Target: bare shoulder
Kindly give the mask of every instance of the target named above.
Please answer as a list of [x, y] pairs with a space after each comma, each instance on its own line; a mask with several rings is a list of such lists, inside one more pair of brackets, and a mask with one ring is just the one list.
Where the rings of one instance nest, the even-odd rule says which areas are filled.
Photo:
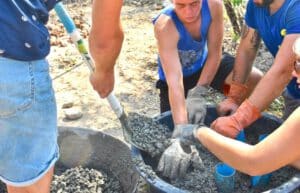
[[158, 18], [155, 24], [154, 25], [154, 29], [156, 38], [168, 36], [166, 37], [172, 37], [172, 35], [174, 35], [178, 33], [176, 29], [176, 27], [173, 21], [169, 16], [162, 14], [158, 17]]
[[155, 24], [154, 23], [156, 33], [157, 32], [161, 32], [168, 31], [175, 27], [174, 23], [170, 17], [166, 15], [162, 14], [157, 18], [157, 20]]
[[221, 0], [207, 0], [208, 4], [211, 14], [212, 17], [215, 18], [213, 17], [218, 17], [223, 15], [223, 1]]

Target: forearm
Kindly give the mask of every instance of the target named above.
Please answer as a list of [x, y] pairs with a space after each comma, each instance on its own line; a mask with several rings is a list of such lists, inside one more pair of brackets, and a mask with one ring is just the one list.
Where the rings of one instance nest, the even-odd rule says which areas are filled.
[[184, 124], [188, 123], [187, 116], [186, 106], [185, 101], [184, 90], [183, 85], [179, 84], [177, 84], [175, 85], [169, 86], [169, 100], [171, 108], [174, 124]]
[[259, 175], [271, 172], [284, 166], [290, 164], [296, 167], [299, 167], [300, 154], [299, 150], [300, 136], [298, 134], [299, 129], [300, 107], [295, 110], [285, 122], [265, 139], [254, 146], [243, 143], [230, 138], [225, 137], [209, 128], [201, 128], [197, 130], [196, 136], [199, 141], [221, 160], [227, 163], [238, 170], [251, 175]]
[[255, 60], [256, 54], [256, 50], [254, 49], [244, 49], [242, 44], [240, 46], [238, 49], [235, 61], [233, 72], [233, 81], [243, 84], [247, 81], [248, 78], [252, 68], [253, 62]]
[[217, 157], [221, 160], [238, 170], [245, 173], [254, 173], [251, 170], [253, 166], [251, 162], [253, 154], [253, 146], [244, 143], [230, 138], [225, 137], [220, 134], [209, 128], [201, 128], [197, 133], [197, 138], [201, 143], [203, 145]]
[[112, 71], [116, 60], [120, 52], [123, 40], [123, 32], [120, 19], [121, 8], [122, 6], [122, 1], [120, 0], [110, 1], [112, 0], [94, 0], [92, 7], [92, 24], [89, 39], [89, 46], [91, 55], [94, 60], [96, 68], [96, 72], [98, 70], [104, 72]]
[[209, 54], [206, 62], [201, 73], [201, 75], [197, 83], [197, 85], [200, 85], [205, 86], [210, 85], [214, 78], [216, 74], [219, 67], [221, 55], [221, 50], [218, 52], [213, 52], [213, 54]]
[[[267, 108], [270, 103], [277, 97], [279, 96], [292, 77], [292, 74], [295, 58], [292, 51], [292, 46], [294, 42], [297, 35], [287, 35], [284, 39], [276, 56], [273, 64], [269, 71], [266, 74], [260, 81], [253, 92], [249, 99], [254, 105], [262, 111]], [[263, 92], [265, 97], [260, 97]]]
[[91, 55], [95, 63], [96, 71], [99, 70], [106, 72], [114, 70], [113, 69], [114, 65], [121, 50], [123, 39], [123, 32], [121, 28], [121, 27], [117, 30], [116, 30], [114, 34], [107, 35], [105, 34], [101, 35], [101, 32], [98, 32], [92, 28], [89, 39], [89, 46]]
[[[264, 111], [272, 102], [276, 97], [280, 96], [283, 90], [290, 80], [291, 74], [291, 72], [287, 70], [274, 70], [270, 69], [266, 75], [262, 78], [250, 96], [249, 99], [253, 105], [255, 105], [260, 111]], [[264, 97], [261, 97], [262, 92], [264, 95]]]
[[214, 78], [219, 67], [221, 59], [222, 51], [222, 44], [224, 31], [223, 10], [223, 6], [222, 1], [213, 1], [208, 3], [211, 11], [211, 23], [209, 27], [207, 38], [207, 45], [208, 53], [206, 61], [202, 70], [201, 75], [197, 83], [199, 85], [206, 86], [210, 85]]

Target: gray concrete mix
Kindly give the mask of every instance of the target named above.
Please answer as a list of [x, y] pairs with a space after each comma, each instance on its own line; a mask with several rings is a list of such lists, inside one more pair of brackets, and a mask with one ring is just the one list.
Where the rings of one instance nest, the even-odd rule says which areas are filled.
[[[136, 165], [145, 173], [148, 174], [145, 176], [152, 178], [152, 179], [158, 176], [162, 179], [176, 187], [189, 192], [198, 193], [218, 193], [217, 188], [214, 179], [214, 168], [217, 163], [221, 161], [217, 159], [217, 158], [204, 147], [200, 143], [196, 146], [202, 161], [203, 166], [195, 168], [191, 167], [188, 172], [186, 176], [183, 178], [170, 181], [162, 176], [158, 173], [154, 174], [158, 160], [158, 157], [153, 158], [153, 163], [155, 163], [152, 168], [140, 161], [136, 161]], [[289, 179], [293, 176], [298, 172], [296, 169], [289, 167], [285, 167], [272, 173], [272, 176], [268, 185], [263, 187], [251, 187], [251, 177], [237, 171], [235, 177], [235, 192], [242, 193], [257, 193], [271, 189], [280, 185]], [[254, 136], [249, 136], [250, 139], [253, 140]], [[300, 190], [295, 192], [300, 193]], [[149, 157], [146, 158], [149, 159]]]
[[133, 142], [150, 154], [153, 158], [154, 157], [161, 154], [170, 144], [170, 142], [169, 138], [171, 135], [171, 133], [166, 125], [161, 124], [153, 119], [149, 117], [136, 113], [129, 113], [128, 116], [128, 124], [130, 128], [133, 132]]
[[[110, 174], [98, 170], [79, 167], [73, 167], [75, 168], [68, 169], [58, 175], [54, 175], [51, 186], [51, 190], [50, 193], [123, 193], [122, 189], [119, 181]], [[7, 193], [6, 186], [2, 183], [0, 183], [0, 193]], [[58, 170], [62, 170], [60, 167]]]
[[102, 171], [98, 171], [98, 170], [79, 167], [75, 167], [67, 170], [60, 175], [55, 175], [52, 182], [51, 189], [51, 193], [111, 193], [122, 192], [122, 190], [119, 181], [115, 178]]
[[[199, 144], [197, 147], [198, 150], [204, 165], [204, 167], [197, 169], [191, 169], [183, 179], [178, 179], [171, 182], [170, 183], [175, 186], [187, 191], [198, 193], [218, 193], [217, 188], [214, 179], [214, 168], [216, 164], [220, 161], [204, 147]], [[290, 167], [286, 167], [272, 173], [270, 181], [268, 185], [263, 187], [259, 187], [251, 188], [251, 180], [250, 176], [244, 174], [236, 171], [235, 178], [235, 192], [240, 193], [258, 193], [279, 186], [297, 173], [297, 170]]]

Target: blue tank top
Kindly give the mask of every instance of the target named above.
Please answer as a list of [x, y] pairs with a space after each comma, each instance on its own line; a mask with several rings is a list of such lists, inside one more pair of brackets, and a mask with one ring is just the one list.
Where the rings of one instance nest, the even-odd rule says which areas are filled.
[[[162, 10], [160, 14], [154, 18], [153, 23], [155, 23], [158, 18], [162, 13], [170, 17], [174, 23], [179, 34], [179, 40], [177, 45], [178, 51], [179, 56], [182, 67], [182, 72], [184, 77], [189, 76], [200, 70], [203, 66], [207, 58], [208, 53], [207, 46], [207, 35], [209, 27], [211, 22], [211, 18], [210, 11], [208, 5], [207, 0], [203, 0], [201, 12], [201, 26], [200, 28], [201, 40], [199, 41], [194, 40], [190, 33], [186, 29], [183, 24], [179, 19], [174, 10], [173, 4]], [[166, 77], [165, 77], [159, 56], [158, 57], [158, 72], [160, 80], [166, 81]]]
[[[275, 57], [283, 40], [285, 35], [290, 34], [300, 34], [300, 0], [285, 0], [282, 6], [278, 11], [271, 15], [268, 8], [264, 7], [257, 7], [253, 2], [253, 0], [249, 0], [247, 7], [245, 18], [247, 25], [257, 30], [263, 41], [270, 52]], [[294, 77], [294, 79], [287, 85], [287, 89], [292, 96], [296, 98], [300, 98], [300, 91]]]
[[48, 11], [53, 8], [56, 3], [61, 0], [0, 0], [0, 46], [0, 56], [18, 60], [26, 61], [35, 60], [41, 59], [48, 55], [50, 48], [50, 40], [49, 33], [45, 25], [48, 20], [49, 15]]

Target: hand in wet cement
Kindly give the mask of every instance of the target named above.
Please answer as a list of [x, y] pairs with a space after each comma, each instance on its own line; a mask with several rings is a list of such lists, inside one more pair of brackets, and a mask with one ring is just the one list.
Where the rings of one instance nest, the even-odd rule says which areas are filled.
[[196, 134], [197, 129], [199, 126], [200, 125], [192, 124], [180, 124], [175, 126], [172, 136], [173, 139], [178, 138], [181, 142], [183, 144], [187, 146], [196, 144], [198, 141], [195, 136]]
[[188, 119], [190, 123], [197, 124], [203, 123], [206, 115], [207, 110], [206, 109], [206, 101], [205, 96], [208, 90], [208, 88], [204, 86], [197, 86], [190, 90], [189, 90], [186, 101], [187, 110], [188, 114]]
[[172, 144], [165, 150], [160, 159], [157, 170], [158, 170], [162, 175], [171, 179], [175, 179], [179, 177], [183, 177], [186, 173], [189, 167], [192, 163], [192, 160], [195, 160], [195, 156], [199, 157], [197, 150], [188, 145], [189, 146], [183, 145], [180, 141], [180, 139], [176, 138], [178, 139], [173, 139]]

